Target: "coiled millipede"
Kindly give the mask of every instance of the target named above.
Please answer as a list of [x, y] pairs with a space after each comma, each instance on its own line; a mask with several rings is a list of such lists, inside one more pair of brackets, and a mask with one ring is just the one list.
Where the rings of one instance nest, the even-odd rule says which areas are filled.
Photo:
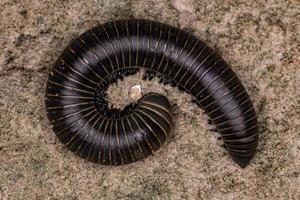
[[246, 167], [256, 152], [259, 137], [257, 117], [251, 101], [245, 89], [236, 75], [226, 62], [210, 48], [192, 35], [174, 27], [153, 21], [132, 19], [114, 21], [95, 27], [76, 38], [63, 52], [57, 60], [48, 78], [45, 101], [48, 118], [57, 137], [72, 151], [82, 157], [94, 162], [106, 165], [119, 165], [138, 161], [148, 156], [158, 149], [167, 141], [174, 126], [172, 118], [171, 106], [167, 98], [157, 93], [150, 93], [145, 95], [136, 103], [131, 103], [123, 109], [116, 109], [108, 108], [106, 97], [106, 91], [109, 85], [121, 78], [135, 73], [141, 68], [146, 69], [145, 78], [150, 79], [154, 76], [158, 76], [163, 83], [178, 87], [193, 96], [194, 100], [206, 113], [220, 135], [225, 147], [235, 162], [243, 168]]

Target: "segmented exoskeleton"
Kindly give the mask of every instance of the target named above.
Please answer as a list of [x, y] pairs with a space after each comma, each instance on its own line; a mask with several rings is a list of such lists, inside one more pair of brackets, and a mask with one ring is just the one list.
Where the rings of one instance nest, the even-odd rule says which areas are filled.
[[146, 69], [145, 78], [150, 79], [157, 75], [163, 83], [178, 87], [193, 96], [196, 103], [205, 111], [220, 134], [226, 148], [234, 161], [244, 168], [250, 161], [255, 154], [259, 139], [257, 118], [254, 108], [246, 91], [239, 79], [226, 62], [210, 48], [192, 35], [176, 28], [165, 24], [148, 20], [118, 20], [98, 26], [84, 33], [77, 38], [65, 49], [56, 62], [49, 76], [46, 89], [46, 105], [48, 118], [58, 138], [71, 150], [81, 156], [95, 162], [107, 165], [116, 165], [130, 163], [145, 158], [161, 147], [168, 139], [173, 128], [172, 114], [170, 104], [166, 97], [156, 93], [148, 93], [136, 103], [131, 103], [122, 110], [109, 108], [105, 99], [108, 86], [119, 79], [135, 73], [141, 68]]

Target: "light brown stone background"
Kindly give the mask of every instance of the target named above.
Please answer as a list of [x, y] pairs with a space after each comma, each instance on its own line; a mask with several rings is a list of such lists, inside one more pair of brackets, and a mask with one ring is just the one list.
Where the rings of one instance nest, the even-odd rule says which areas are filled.
[[[50, 1], [30, 0], [0, 0], [0, 199], [173, 199], [299, 199], [300, 142], [299, 138], [300, 70], [299, 48], [300, 18], [300, 4], [298, 0], [240, 1], [214, 0], [108, 0], [54, 0]], [[110, 96], [116, 103], [120, 103], [117, 97], [133, 84], [140, 83], [148, 90], [157, 90], [169, 95], [172, 102], [178, 104], [178, 114], [175, 118], [176, 126], [174, 137], [168, 145], [146, 160], [123, 167], [105, 167], [87, 162], [71, 153], [56, 139], [45, 118], [43, 100], [46, 77], [51, 65], [70, 40], [91, 27], [110, 20], [130, 17], [154, 19], [171, 24], [191, 32], [214, 48], [230, 63], [245, 85], [257, 110], [260, 124], [261, 134], [258, 153], [249, 166], [243, 170], [236, 166], [213, 134], [208, 131], [205, 118], [201, 110], [191, 103], [189, 96], [169, 87], [161, 88], [155, 81], [151, 84], [139, 81], [135, 76], [126, 80], [122, 88], [115, 86], [110, 88]]]

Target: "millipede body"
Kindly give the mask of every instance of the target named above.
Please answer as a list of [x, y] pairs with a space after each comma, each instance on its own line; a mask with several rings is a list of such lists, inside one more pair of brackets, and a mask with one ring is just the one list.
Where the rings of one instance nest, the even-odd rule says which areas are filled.
[[225, 147], [235, 162], [243, 168], [247, 166], [256, 152], [259, 137], [257, 117], [251, 101], [245, 89], [236, 75], [227, 63], [208, 46], [190, 34], [172, 26], [148, 20], [131, 19], [109, 22], [91, 29], [78, 37], [65, 49], [57, 60], [48, 78], [45, 101], [48, 118], [57, 137], [72, 151], [82, 157], [94, 162], [106, 165], [122, 165], [140, 160], [152, 154], [168, 140], [174, 127], [170, 103], [166, 97], [156, 93], [145, 94], [138, 102], [129, 104], [123, 109], [109, 108], [106, 98], [106, 91], [110, 84], [124, 77], [135, 73], [141, 68], [146, 69], [145, 80], [158, 76], [163, 84], [170, 84], [192, 95], [197, 105], [203, 109], [220, 135]]

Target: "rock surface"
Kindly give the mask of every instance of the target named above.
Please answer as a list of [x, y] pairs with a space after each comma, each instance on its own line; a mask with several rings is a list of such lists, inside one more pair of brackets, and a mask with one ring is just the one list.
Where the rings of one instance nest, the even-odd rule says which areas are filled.
[[[0, 174], [0, 199], [163, 199], [300, 199], [300, 177], [300, 130], [300, 92], [299, 88], [300, 78], [299, 38], [300, 28], [300, 2], [295, 0], [240, 1], [202, 0], [86, 0], [82, 1], [60, 0], [43, 1], [37, 0], [1, 0], [0, 5]], [[76, 156], [65, 148], [53, 134], [45, 116], [44, 101], [45, 82], [51, 65], [71, 39], [96, 25], [110, 20], [130, 17], [153, 19], [177, 26], [191, 32], [217, 50], [233, 68], [240, 77], [249, 92], [258, 113], [261, 132], [259, 148], [255, 158], [247, 168], [243, 170], [236, 166], [213, 134], [207, 131], [207, 124], [201, 110], [191, 103], [188, 95], [168, 86], [163, 88], [154, 81], [150, 84], [141, 82], [133, 77], [125, 80], [121, 85], [126, 88], [136, 84], [149, 85], [148, 90], [158, 90], [168, 95], [172, 103], [178, 104], [175, 122], [177, 127], [170, 143], [155, 154], [143, 161], [122, 167], [105, 167], [90, 163]], [[110, 90], [110, 98], [119, 98], [122, 93], [121, 87], [113, 86]]]

